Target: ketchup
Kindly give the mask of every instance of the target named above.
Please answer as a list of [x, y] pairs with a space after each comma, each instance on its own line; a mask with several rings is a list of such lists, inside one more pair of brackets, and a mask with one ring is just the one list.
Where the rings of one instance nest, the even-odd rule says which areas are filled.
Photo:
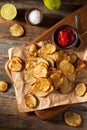
[[61, 30], [60, 30], [57, 36], [57, 41], [59, 44], [60, 45], [63, 47], [65, 47], [71, 44], [75, 41], [76, 37], [72, 30], [68, 29], [63, 29]]

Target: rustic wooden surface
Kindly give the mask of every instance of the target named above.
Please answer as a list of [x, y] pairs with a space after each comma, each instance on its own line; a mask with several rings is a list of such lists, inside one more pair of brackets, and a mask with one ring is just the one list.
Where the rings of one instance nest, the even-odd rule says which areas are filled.
[[[9, 87], [8, 91], [4, 93], [0, 93], [0, 124], [1, 130], [2, 130], [5, 128], [10, 129], [8, 130], [15, 128], [13, 129], [34, 130], [39, 130], [40, 128], [43, 130], [48, 130], [61, 129], [66, 130], [64, 129], [70, 130], [75, 129], [79, 130], [81, 129], [86, 130], [87, 128], [87, 103], [83, 103], [76, 105], [74, 105], [68, 109], [74, 110], [78, 112], [82, 115], [83, 121], [81, 127], [75, 128], [67, 126], [64, 122], [63, 117], [63, 113], [62, 113], [53, 119], [49, 121], [43, 121], [41, 120], [32, 113], [28, 114], [29, 113], [24, 114], [19, 113], [17, 106], [14, 89], [4, 69], [5, 62], [7, 61], [8, 57], [7, 52], [10, 47], [16, 46], [25, 45], [33, 40], [42, 33], [58, 22], [66, 16], [77, 9], [78, 9], [83, 6], [87, 5], [87, 1], [85, 0], [84, 1], [80, 0], [62, 0], [62, 4], [61, 8], [57, 11], [51, 11], [46, 8], [43, 4], [42, 0], [18, 0], [0, 0], [0, 7], [7, 2], [13, 3], [17, 8], [18, 12], [18, 14], [15, 20], [11, 21], [7, 21], [1, 18], [1, 15], [0, 18], [0, 80], [4, 80], [8, 82], [9, 83]], [[43, 12], [44, 14], [44, 18], [43, 23], [39, 26], [34, 26], [28, 25], [26, 24], [24, 16], [25, 12], [28, 8], [33, 8], [31, 7], [36, 7], [40, 8]], [[9, 31], [9, 27], [15, 23], [20, 23], [24, 26], [25, 30], [25, 34], [23, 37], [17, 38], [11, 36]]]

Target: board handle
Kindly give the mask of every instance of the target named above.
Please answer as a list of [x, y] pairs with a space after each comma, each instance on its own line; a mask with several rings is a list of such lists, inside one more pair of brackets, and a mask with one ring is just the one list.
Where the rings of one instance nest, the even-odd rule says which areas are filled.
[[38, 117], [42, 120], [48, 120], [52, 119], [57, 116], [59, 116], [57, 115], [63, 112], [71, 106], [71, 104], [67, 104], [69, 105], [65, 105], [53, 107], [48, 109], [40, 110], [35, 111], [35, 113], [37, 116]]

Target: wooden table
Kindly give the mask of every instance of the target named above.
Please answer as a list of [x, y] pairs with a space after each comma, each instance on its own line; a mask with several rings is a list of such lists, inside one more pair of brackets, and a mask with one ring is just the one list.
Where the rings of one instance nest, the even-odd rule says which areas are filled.
[[[5, 128], [11, 130], [14, 128], [14, 129], [19, 130], [17, 129], [30, 130], [40, 130], [38, 129], [47, 130], [55, 130], [59, 129], [66, 130], [64, 129], [71, 130], [75, 129], [80, 130], [86, 130], [87, 128], [87, 103], [83, 103], [74, 105], [68, 109], [70, 109], [78, 112], [82, 115], [83, 121], [83, 122], [81, 126], [77, 128], [70, 127], [65, 124], [63, 118], [63, 113], [62, 113], [53, 119], [49, 121], [43, 121], [41, 120], [32, 113], [19, 113], [17, 106], [14, 89], [5, 71], [4, 67], [5, 63], [8, 59], [8, 55], [7, 53], [9, 48], [16, 46], [25, 45], [33, 40], [42, 33], [49, 28], [55, 24], [69, 14], [79, 8], [85, 5], [87, 5], [87, 1], [85, 0], [84, 1], [80, 0], [62, 0], [62, 4], [61, 8], [57, 11], [51, 11], [46, 8], [43, 4], [42, 0], [31, 0], [33, 1], [27, 0], [4, 0], [2, 1], [0, 1], [0, 7], [8, 1], [9, 2], [13, 4], [17, 7], [18, 13], [17, 18], [12, 21], [7, 21], [1, 18], [1, 15], [0, 18], [0, 80], [4, 80], [8, 82], [9, 84], [9, 88], [7, 92], [3, 93], [0, 92], [0, 126], [1, 130], [2, 130]], [[44, 19], [41, 25], [40, 26], [36, 26], [28, 25], [25, 21], [24, 15], [26, 10], [29, 8], [33, 8], [31, 7], [36, 7], [40, 8], [43, 12], [44, 16]], [[25, 29], [25, 35], [22, 37], [18, 38], [12, 37], [9, 31], [9, 27], [15, 23], [19, 23], [23, 25]]]

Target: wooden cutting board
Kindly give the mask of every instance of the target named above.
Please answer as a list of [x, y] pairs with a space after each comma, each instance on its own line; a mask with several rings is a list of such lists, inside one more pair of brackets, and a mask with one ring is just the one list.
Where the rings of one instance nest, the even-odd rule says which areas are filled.
[[[38, 37], [31, 42], [32, 43], [38, 42], [42, 40], [51, 40], [52, 38], [53, 33], [56, 28], [62, 25], [70, 25], [74, 27], [75, 27], [75, 15], [78, 14], [80, 15], [80, 19], [79, 30], [79, 35], [82, 36], [83, 34], [82, 40], [83, 42], [87, 41], [86, 39], [87, 35], [87, 6], [85, 6], [83, 7], [78, 10], [77, 10], [69, 15], [59, 22], [57, 23], [53, 26], [43, 33]], [[50, 119], [57, 115], [61, 112], [62, 112], [67, 109], [70, 105], [66, 105], [64, 106], [60, 106], [53, 108], [44, 110], [36, 111], [35, 112], [35, 113], [40, 119], [45, 120]]]

